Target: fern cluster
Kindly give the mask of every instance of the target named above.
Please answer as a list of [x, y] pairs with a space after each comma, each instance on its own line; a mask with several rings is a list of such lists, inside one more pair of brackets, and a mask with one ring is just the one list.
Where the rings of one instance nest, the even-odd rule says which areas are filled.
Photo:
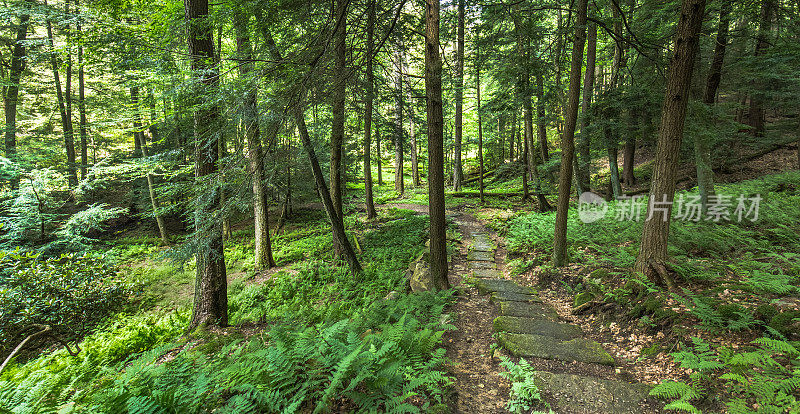
[[536, 384], [534, 375], [536, 371], [530, 363], [524, 359], [520, 359], [518, 363], [514, 363], [510, 358], [503, 356], [500, 365], [507, 370], [499, 374], [511, 382], [511, 389], [509, 393], [509, 400], [506, 406], [508, 410], [514, 413], [527, 413], [536, 407], [541, 406], [548, 407], [547, 403], [543, 401], [539, 388]]

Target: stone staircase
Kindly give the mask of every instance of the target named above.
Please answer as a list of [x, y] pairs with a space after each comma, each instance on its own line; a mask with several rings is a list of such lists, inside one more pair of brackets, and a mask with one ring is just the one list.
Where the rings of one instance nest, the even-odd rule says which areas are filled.
[[[561, 322], [555, 309], [543, 303], [535, 290], [504, 278], [503, 273], [497, 269], [494, 244], [486, 232], [475, 230], [470, 233], [473, 243], [467, 256], [470, 279], [482, 295], [490, 295], [490, 301], [499, 307], [500, 315], [492, 322], [499, 345], [512, 355], [532, 360], [549, 360], [612, 367], [615, 363], [614, 359], [598, 342], [583, 338], [581, 327]], [[537, 385], [554, 410], [559, 413], [635, 413], [654, 412], [653, 403], [648, 397], [649, 385], [568, 373], [537, 371], [535, 379]]]

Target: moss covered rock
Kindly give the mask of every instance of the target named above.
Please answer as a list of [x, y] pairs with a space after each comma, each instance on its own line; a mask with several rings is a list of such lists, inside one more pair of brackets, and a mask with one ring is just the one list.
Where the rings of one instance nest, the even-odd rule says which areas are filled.
[[577, 338], [581, 336], [582, 332], [581, 328], [575, 325], [560, 323], [548, 320], [505, 316], [498, 316], [493, 322], [495, 332], [502, 332], [526, 334], [534, 334], [549, 337], [560, 340], [568, 340]]
[[574, 361], [613, 366], [614, 360], [609, 353], [605, 351], [601, 345], [595, 341], [579, 338], [563, 341], [550, 337], [540, 335], [530, 334], [500, 333], [498, 339], [499, 344], [515, 356], [558, 360], [568, 362]]

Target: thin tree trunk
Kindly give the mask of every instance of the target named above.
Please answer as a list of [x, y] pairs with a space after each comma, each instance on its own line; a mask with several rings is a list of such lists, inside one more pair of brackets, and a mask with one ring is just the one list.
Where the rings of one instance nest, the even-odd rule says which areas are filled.
[[[222, 232], [219, 223], [207, 221], [213, 220], [214, 210], [219, 209], [219, 193], [216, 199], [196, 211], [196, 229], [199, 238], [196, 265], [197, 270], [193, 312], [189, 330], [205, 325], [224, 326], [228, 325], [227, 300], [227, 284]], [[185, 15], [192, 72], [197, 79], [206, 88], [213, 90], [219, 88], [219, 75], [214, 64], [213, 27], [208, 21], [208, 0], [184, 0]], [[219, 108], [215, 106], [197, 108], [194, 115], [195, 157], [196, 164], [195, 175], [197, 180], [201, 182], [217, 172], [219, 134], [214, 128], [219, 128], [220, 117]]]
[[[255, 250], [255, 271], [270, 268], [276, 265], [273, 256], [269, 230], [269, 207], [264, 180], [264, 164], [257, 105], [257, 82], [250, 83], [249, 77], [252, 70], [252, 47], [250, 39], [249, 22], [249, 17], [240, 10], [236, 10], [234, 17], [236, 32], [237, 53], [241, 62], [239, 66], [239, 74], [247, 83], [247, 91], [242, 101], [243, 120], [248, 151], [247, 155], [249, 163], [253, 194]], [[287, 182], [287, 205], [290, 195], [290, 182]]]
[[581, 125], [577, 148], [577, 156], [576, 182], [579, 194], [590, 190], [590, 167], [591, 163], [590, 144], [590, 135], [588, 130], [592, 99], [594, 91], [594, 81], [596, 57], [597, 31], [597, 25], [593, 22], [589, 22], [587, 28], [586, 68], [584, 77], [583, 98], [581, 108]]
[[[319, 161], [308, 131], [304, 116], [305, 108], [305, 90], [300, 92], [290, 110], [297, 126], [304, 149], [309, 159], [317, 190], [319, 194], [332, 228], [334, 243], [339, 245], [342, 249], [342, 255], [353, 273], [361, 273], [362, 269], [346, 233], [342, 220], [338, 217], [326, 182], [320, 166]], [[262, 31], [272, 58], [277, 61], [282, 61], [283, 59], [267, 27], [262, 26]], [[256, 14], [256, 19], [260, 21], [260, 16]]]
[[[336, 212], [336, 216], [341, 222], [343, 228], [343, 204], [342, 157], [344, 138], [345, 108], [346, 78], [346, 32], [347, 0], [336, 0], [336, 15], [338, 19], [333, 36], [335, 59], [335, 68], [331, 82], [333, 87], [332, 98], [332, 116], [330, 168], [330, 184], [332, 201]], [[342, 253], [342, 248], [338, 243], [338, 239], [334, 237], [334, 250], [336, 257], [340, 257]]]
[[[374, 204], [372, 175], [371, 166], [371, 135], [373, 115], [374, 87], [374, 71], [373, 67], [374, 51], [374, 29], [376, 16], [375, 5], [376, 0], [369, 0], [367, 25], [366, 68], [366, 96], [364, 122], [364, 156], [363, 156], [365, 184], [367, 219], [374, 219], [377, 215]], [[380, 162], [378, 165], [380, 172]]]
[[544, 98], [544, 79], [543, 74], [537, 72], [537, 86], [536, 90], [537, 106], [537, 131], [541, 158], [543, 163], [547, 163], [549, 160], [549, 155], [547, 137]]
[[418, 157], [417, 153], [418, 149], [416, 136], [415, 133], [415, 123], [413, 105], [410, 104], [410, 114], [409, 118], [410, 124], [410, 132], [411, 154], [410, 153], [412, 168], [412, 183], [414, 187], [420, 186], [420, 179], [418, 167]]
[[443, 119], [442, 96], [441, 82], [442, 62], [439, 52], [439, 0], [426, 0], [425, 13], [425, 75], [428, 134], [428, 155], [429, 160], [428, 175], [430, 230], [430, 268], [435, 287], [439, 290], [445, 290], [450, 288], [448, 277], [447, 248], [444, 192]]
[[[16, 164], [17, 160], [16, 135], [17, 130], [16, 125], [17, 108], [19, 101], [19, 96], [20, 82], [25, 66], [25, 60], [27, 53], [25, 45], [30, 21], [30, 14], [28, 14], [28, 9], [33, 2], [32, 0], [26, 0], [21, 6], [25, 8], [25, 12], [20, 14], [20, 20], [16, 32], [16, 39], [12, 51], [11, 63], [9, 77], [9, 85], [3, 88], [3, 92], [5, 115], [5, 128], [4, 135], [6, 156], [11, 162]], [[11, 179], [11, 187], [13, 191], [19, 189], [19, 178], [16, 171]]]
[[699, 33], [701, 29], [705, 6], [705, 0], [683, 0], [672, 59], [670, 65], [663, 107], [650, 194], [650, 203], [648, 207], [648, 219], [644, 223], [639, 253], [633, 270], [644, 274], [654, 282], [672, 288], [675, 284], [666, 267], [667, 259], [667, 247], [671, 214], [676, 182], [676, 178], [690, 85]]
[[[130, 88], [131, 99], [131, 103], [134, 109], [134, 119], [133, 123], [134, 135], [134, 139], [140, 143], [141, 151], [141, 157], [144, 158], [148, 157], [147, 147], [144, 138], [139, 109], [139, 88], [135, 86]], [[154, 175], [148, 171], [146, 175], [146, 180], [148, 188], [148, 192], [157, 226], [161, 240], [165, 245], [169, 245], [168, 234], [165, 223], [162, 216], [158, 212], [159, 206], [154, 187]]]
[[47, 18], [46, 25], [49, 45], [51, 49], [50, 62], [54, 77], [59, 111], [61, 117], [63, 134], [67, 161], [68, 182], [70, 187], [77, 187], [77, 173], [75, 169], [74, 135], [72, 121], [71, 116], [71, 108], [69, 112], [65, 109], [65, 98], [58, 69], [59, 68], [57, 56], [54, 51], [54, 39], [51, 20]]
[[455, 103], [456, 107], [455, 118], [455, 131], [453, 177], [453, 191], [460, 191], [462, 187], [463, 179], [462, 157], [463, 123], [463, 98], [464, 76], [464, 60], [465, 38], [465, 0], [458, 0], [457, 44], [455, 86]]
[[476, 47], [476, 53], [477, 57], [476, 68], [476, 88], [477, 108], [476, 108], [478, 119], [478, 148], [479, 170], [479, 192], [481, 205], [484, 203], [484, 185], [483, 181], [484, 169], [483, 146], [482, 114], [481, 111], [481, 89], [480, 56], [477, 44]]
[[[610, 179], [610, 184], [613, 198], [616, 199], [620, 197], [622, 193], [618, 163], [618, 146], [619, 138], [615, 128], [606, 122], [604, 128], [604, 133], [609, 161]], [[623, 64], [624, 54], [623, 47], [621, 38], [622, 34], [622, 25], [620, 12], [616, 5], [612, 5], [614, 21], [613, 28], [616, 39], [614, 46], [614, 53], [612, 63], [611, 78], [608, 84], [607, 95], [615, 94], [620, 82], [620, 71]], [[604, 112], [607, 120], [615, 119], [615, 114], [611, 108], [607, 108]]]
[[502, 113], [498, 115], [497, 119], [498, 123], [498, 138], [500, 157], [498, 165], [500, 165], [506, 162], [505, 145], [505, 117]]
[[511, 128], [511, 132], [509, 146], [509, 161], [514, 163], [514, 155], [515, 155], [514, 151], [516, 143], [515, 144], [516, 139], [517, 125], [517, 112], [516, 110], [512, 112]]
[[378, 185], [381, 186], [383, 185], [382, 172], [382, 159], [380, 147], [381, 140], [380, 139], [380, 133], [378, 128], [376, 124], [375, 128], [376, 150], [377, 172]]
[[[777, 6], [776, 0], [762, 0], [761, 13], [761, 17], [754, 54], [756, 59], [764, 55], [769, 45], [768, 38], [771, 31], [773, 15]], [[748, 123], [752, 128], [752, 134], [759, 137], [764, 135], [765, 129], [765, 116], [763, 107], [764, 99], [759, 89], [765, 89], [761, 86], [750, 96], [750, 106], [748, 114]]]
[[[714, 106], [718, 87], [721, 80], [721, 75], [727, 44], [732, 4], [730, 0], [722, 0], [719, 18], [719, 22], [714, 53], [707, 80], [703, 99], [704, 103], [710, 107]], [[711, 164], [711, 156], [708, 142], [699, 134], [695, 134], [694, 139], [695, 160], [698, 184], [701, 199], [702, 211], [705, 212], [707, 208], [709, 197], [715, 193], [713, 172]]]
[[574, 135], [576, 127], [580, 96], [581, 71], [582, 67], [584, 44], [586, 40], [586, 28], [588, 0], [578, 0], [577, 20], [575, 26], [575, 35], [573, 45], [568, 103], [563, 136], [558, 191], [558, 199], [555, 228], [553, 263], [557, 268], [567, 264], [566, 242], [567, 216], [571, 191], [572, 173], [574, 150]]
[[401, 47], [396, 53], [397, 63], [396, 96], [396, 109], [395, 132], [394, 136], [395, 158], [394, 162], [395, 174], [394, 181], [395, 189], [401, 197], [404, 192], [403, 165], [403, 146], [404, 134], [403, 119], [404, 107], [403, 84], [403, 75], [404, 59]]
[[530, 99], [523, 97], [525, 100], [523, 103], [524, 111], [523, 115], [524, 121], [522, 141], [523, 151], [522, 157], [523, 169], [522, 181], [523, 189], [523, 193], [522, 200], [528, 200], [529, 196], [528, 180], [530, 167], [530, 156], [531, 150], [529, 147], [530, 138], [529, 137], [532, 132], [532, 118], [530, 106]]
[[[80, 139], [80, 157], [81, 161], [80, 170], [81, 181], [86, 178], [88, 166], [88, 141], [87, 118], [85, 99], [85, 82], [83, 41], [79, 38], [78, 53], [78, 71], [79, 95], [78, 100]], [[79, 7], [79, 0], [75, 0], [76, 11], [78, 18], [76, 25], [76, 30], [80, 38], [81, 35], [81, 19]]]

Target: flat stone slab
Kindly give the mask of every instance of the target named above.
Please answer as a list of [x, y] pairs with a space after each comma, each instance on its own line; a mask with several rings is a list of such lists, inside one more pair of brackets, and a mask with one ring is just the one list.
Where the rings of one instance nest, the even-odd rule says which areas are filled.
[[472, 250], [467, 255], [467, 259], [470, 261], [483, 261], [494, 262], [494, 256], [493, 252]]
[[504, 292], [526, 294], [533, 293], [533, 290], [529, 288], [521, 286], [510, 280], [504, 279], [480, 279], [475, 281], [475, 285], [478, 287], [479, 293], [483, 295], [494, 292]]
[[570, 374], [556, 374], [542, 371], [538, 371], [534, 374], [534, 382], [557, 412], [594, 413], [635, 414], [644, 412], [642, 404], [649, 402], [648, 394], [651, 387], [645, 384], [606, 380]]
[[490, 297], [490, 302], [496, 304], [505, 301], [512, 301], [532, 303], [542, 303], [541, 299], [533, 294], [524, 294], [509, 292], [494, 292]]
[[504, 276], [499, 270], [493, 269], [476, 269], [471, 271], [473, 277], [480, 278], [500, 279]]
[[502, 301], [500, 304], [500, 314], [504, 316], [526, 317], [530, 318], [551, 319], [558, 319], [558, 314], [552, 307], [539, 303], [533, 303], [514, 301]]
[[485, 252], [493, 251], [495, 247], [493, 242], [487, 238], [480, 238], [474, 240], [472, 247], [473, 251], [487, 251]]
[[568, 340], [581, 337], [582, 333], [581, 328], [575, 325], [560, 323], [552, 321], [539, 319], [503, 316], [499, 316], [493, 320], [494, 331], [499, 332], [503, 332], [523, 334], [534, 334], [549, 337], [560, 340]]
[[471, 269], [496, 269], [496, 265], [494, 262], [490, 261], [469, 261], [467, 266]]
[[574, 361], [614, 366], [614, 359], [603, 348], [599, 343], [581, 338], [577, 338], [565, 341], [545, 336], [532, 334], [519, 334], [502, 332], [498, 337], [498, 343], [513, 355], [521, 357], [532, 357], [570, 362]]

